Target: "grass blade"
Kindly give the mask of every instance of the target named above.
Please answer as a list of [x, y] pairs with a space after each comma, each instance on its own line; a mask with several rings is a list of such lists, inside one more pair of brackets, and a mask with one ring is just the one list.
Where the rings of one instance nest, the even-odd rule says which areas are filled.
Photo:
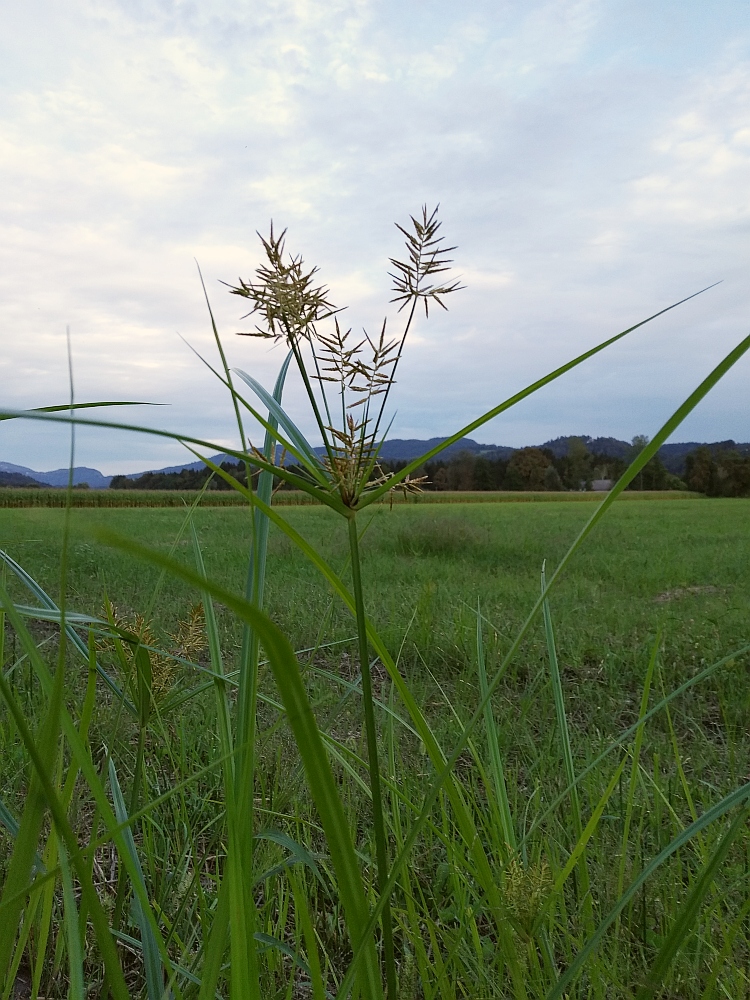
[[[137, 874], [142, 893], [140, 897], [137, 893], [133, 901], [134, 913], [141, 935], [147, 991], [149, 1000], [159, 1000], [172, 994], [164, 988], [165, 976], [159, 948], [151, 923], [146, 919], [141, 901], [142, 895], [147, 894], [145, 883], [131, 828], [127, 826], [124, 830], [123, 835], [133, 868]], [[109, 776], [116, 818], [121, 824], [128, 822], [128, 815], [113, 761], [109, 759]]]
[[[86, 403], [71, 403], [52, 405], [38, 408], [34, 408], [33, 412], [44, 413], [55, 413], [55, 412], [96, 408], [114, 406], [158, 406], [163, 404], [145, 402], [141, 401], [97, 401]], [[1, 416], [0, 419], [14, 419], [10, 416]]]
[[[558, 730], [560, 737], [566, 783], [571, 790], [570, 799], [574, 835], [580, 845], [581, 875], [580, 897], [583, 905], [584, 923], [589, 934], [593, 929], [593, 912], [588, 869], [585, 857], [585, 844], [580, 801], [576, 781], [564, 695], [557, 654], [553, 625], [548, 597], [544, 596], [542, 611]], [[543, 563], [541, 574], [541, 593], [546, 594], [546, 579], [545, 564]]]
[[[241, 369], [234, 369], [235, 373], [253, 390], [267, 408], [269, 412], [269, 422], [273, 421], [285, 431], [287, 436], [295, 448], [296, 457], [300, 458], [311, 475], [322, 472], [322, 465], [319, 457], [300, 430], [288, 415], [277, 400], [255, 379]], [[271, 460], [273, 456], [266, 454], [267, 459]]]
[[311, 982], [313, 1000], [326, 1000], [326, 991], [321, 969], [317, 941], [311, 917], [303, 881], [290, 871], [289, 876], [294, 897], [296, 917], [301, 925], [307, 957], [307, 965]]
[[[497, 734], [497, 729], [492, 709], [491, 699], [487, 698], [484, 710], [484, 721], [490, 755], [490, 764], [499, 814], [503, 839], [509, 854], [516, 854], [517, 843], [511, 809], [508, 798], [503, 766]], [[477, 612], [477, 629], [476, 636], [477, 664], [479, 677], [480, 695], [483, 699], [488, 691], [488, 685], [482, 631], [482, 618], [478, 607]]]
[[69, 964], [69, 989], [68, 994], [69, 1000], [85, 1000], [85, 991], [83, 973], [83, 953], [79, 923], [78, 912], [75, 899], [71, 875], [64, 844], [59, 840], [58, 845], [58, 852], [63, 890], [64, 918]]
[[385, 484], [362, 499], [362, 508], [378, 499], [422, 465], [462, 438], [468, 435], [492, 419], [598, 353], [620, 340], [630, 333], [684, 303], [716, 286], [717, 282], [663, 309], [610, 338], [528, 386], [474, 420], [418, 458], [411, 461]]

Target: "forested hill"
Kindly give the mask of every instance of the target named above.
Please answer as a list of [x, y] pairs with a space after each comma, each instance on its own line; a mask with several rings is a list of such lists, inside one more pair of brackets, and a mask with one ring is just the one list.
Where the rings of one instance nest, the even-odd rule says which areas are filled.
[[[131, 488], [137, 481], [140, 488], [171, 488], [158, 483], [174, 484], [173, 488], [194, 488], [187, 483], [203, 483], [207, 475], [205, 466], [200, 460], [146, 472], [131, 473], [126, 476], [107, 477], [94, 468], [78, 467], [73, 470], [73, 483], [77, 486], [87, 485], [95, 490], [108, 487]], [[593, 437], [586, 435], [570, 435], [555, 438], [535, 447], [548, 454], [556, 461], [564, 461], [570, 453], [584, 447], [591, 455], [626, 462], [646, 439], [639, 439], [629, 442], [612, 437]], [[665, 471], [684, 478], [687, 468], [687, 456], [704, 448], [717, 460], [720, 455], [731, 453], [744, 458], [750, 458], [750, 443], [737, 443], [731, 439], [712, 443], [688, 442], [668, 443], [659, 450], [658, 457]], [[494, 462], [508, 462], [514, 453], [527, 449], [483, 443], [464, 436], [440, 453], [438, 461], [453, 462], [463, 455]], [[59, 487], [67, 486], [69, 474], [67, 469], [39, 472], [27, 467], [0, 461], [0, 486], [27, 486], [35, 484]], [[381, 462], [390, 465], [409, 462], [445, 441], [443, 436], [427, 439], [391, 439], [385, 442], [381, 451]], [[234, 461], [223, 454], [210, 457], [217, 464]], [[324, 453], [324, 448], [317, 448], [319, 455]]]

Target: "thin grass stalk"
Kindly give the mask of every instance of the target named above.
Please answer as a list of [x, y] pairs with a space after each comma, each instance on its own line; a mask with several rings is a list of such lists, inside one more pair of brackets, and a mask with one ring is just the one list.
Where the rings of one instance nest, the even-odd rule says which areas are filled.
[[[504, 770], [497, 733], [497, 728], [492, 709], [491, 699], [487, 698], [484, 712], [484, 721], [490, 756], [490, 764], [506, 857], [517, 852], [517, 839], [507, 791]], [[480, 696], [484, 698], [488, 690], [486, 666], [483, 640], [481, 613], [477, 607], [477, 626], [476, 637], [477, 663], [480, 685]]]
[[83, 965], [83, 951], [73, 884], [64, 844], [58, 843], [58, 850], [63, 890], [64, 920], [68, 953], [69, 982], [68, 995], [69, 1000], [84, 1000], [85, 996]]
[[[616, 893], [618, 898], [623, 894], [625, 869], [630, 838], [630, 830], [640, 763], [640, 757], [643, 739], [646, 727], [642, 725], [637, 731], [633, 749], [630, 777], [628, 785], [628, 793], [622, 833]], [[650, 656], [642, 693], [639, 714], [639, 722], [644, 721], [647, 713], [652, 679], [658, 656], [658, 649], [662, 635], [658, 634]], [[619, 933], [620, 922], [618, 917], [615, 929], [616, 939]]]
[[[224, 769], [225, 798], [229, 845], [226, 871], [220, 888], [227, 890], [227, 908], [220, 907], [211, 932], [210, 945], [212, 952], [223, 956], [227, 932], [230, 936], [231, 964], [231, 1000], [245, 995], [258, 998], [260, 989], [256, 947], [257, 913], [252, 891], [253, 835], [253, 795], [245, 793], [238, 787], [244, 779], [252, 781], [254, 770], [254, 745], [249, 747], [235, 768], [230, 709], [226, 688], [217, 622], [210, 592], [204, 589], [202, 596], [210, 656], [215, 675], [217, 710], [222, 751], [225, 762]], [[192, 540], [197, 570], [200, 579], [206, 580], [205, 568], [195, 526], [191, 521]], [[214, 961], [209, 967], [209, 977], [214, 966]], [[244, 769], [249, 767], [249, 780]]]
[[[249, 626], [244, 625], [240, 664], [240, 696], [238, 700], [238, 738], [240, 766], [242, 770], [246, 754], [253, 753], [255, 738], [255, 722], [257, 699], [257, 676], [259, 657], [259, 639]], [[269, 528], [269, 520], [253, 505], [251, 512], [253, 527], [253, 542], [248, 564], [245, 598], [259, 608], [263, 608]], [[268, 463], [274, 464], [278, 421], [270, 411], [263, 452]], [[270, 505], [273, 491], [273, 473], [267, 468], [260, 473], [257, 489], [258, 497], [266, 504]], [[292, 355], [290, 351], [281, 368], [274, 389], [273, 397], [280, 405], [285, 380]], [[248, 477], [248, 492], [252, 490]]]
[[[370, 784], [372, 795], [373, 825], [375, 835], [377, 867], [377, 886], [379, 894], [388, 880], [389, 864], [380, 775], [377, 733], [369, 656], [367, 626], [361, 575], [361, 567], [356, 519], [353, 514], [348, 521], [349, 542], [353, 589], [356, 612], [360, 666], [362, 682], [362, 695]], [[397, 1000], [397, 982], [390, 903], [386, 902], [382, 916], [383, 954], [386, 978], [388, 1000]]]
[[[249, 975], [254, 983], [258, 983], [257, 950], [255, 946], [257, 919], [255, 902], [252, 894], [254, 810], [254, 789], [257, 700], [258, 696], [259, 635], [245, 621], [241, 648], [237, 715], [238, 781], [235, 786], [237, 802], [233, 817], [245, 831], [240, 836], [239, 825], [232, 835], [235, 850], [242, 849], [237, 861], [242, 876], [240, 882], [245, 888], [245, 909], [251, 922], [246, 931], [249, 956]], [[246, 599], [260, 609], [263, 605], [269, 528], [268, 520], [253, 506], [250, 512], [252, 523], [252, 544], [246, 582]], [[264, 455], [270, 464], [275, 465], [276, 431], [278, 423], [270, 412], [264, 445]], [[265, 469], [259, 476], [258, 491], [262, 499], [270, 505], [273, 488], [273, 474]], [[280, 370], [273, 394], [275, 400], [280, 403], [291, 356], [290, 352]], [[231, 940], [233, 953], [238, 945], [239, 928], [234, 928]], [[250, 465], [246, 463], [248, 491], [252, 492]], [[214, 623], [214, 645], [218, 656], [218, 636]], [[212, 603], [207, 593], [204, 597], [204, 605]], [[236, 905], [231, 905], [231, 911], [237, 917]]]
[[[552, 617], [548, 598], [545, 596], [542, 608], [552, 687], [566, 783], [571, 790], [570, 801], [575, 839], [580, 842], [583, 834], [582, 814], [573, 758], [563, 689], [557, 654]], [[587, 933], [593, 932], [593, 902], [591, 897], [590, 880], [584, 849], [581, 855], [580, 864], [580, 897], [583, 907], [584, 922]], [[545, 563], [543, 563], [541, 574], [541, 592], [546, 593], [546, 580]]]

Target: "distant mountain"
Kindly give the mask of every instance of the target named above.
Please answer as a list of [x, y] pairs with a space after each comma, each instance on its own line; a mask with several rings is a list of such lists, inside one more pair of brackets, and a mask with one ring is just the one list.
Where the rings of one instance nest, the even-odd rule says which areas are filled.
[[[135, 479], [139, 478], [147, 473], [164, 474], [178, 473], [184, 470], [196, 471], [205, 467], [205, 463], [199, 460], [194, 462], [157, 469], [151, 469], [125, 475], [127, 479]], [[210, 461], [218, 465], [227, 462], [235, 463], [236, 459], [225, 454], [218, 454], [209, 457]]]
[[38, 488], [44, 484], [24, 474], [13, 472], [0, 471], [0, 487], [31, 488]]
[[[443, 436], [425, 440], [413, 439], [392, 439], [385, 442], [380, 453], [384, 461], [409, 461], [420, 456], [446, 440]], [[440, 453], [440, 458], [450, 458], [462, 453], [468, 453], [494, 458], [509, 458], [515, 449], [503, 446], [481, 444], [469, 438], [461, 438]]]
[[[55, 487], [67, 487], [69, 480], [69, 472], [68, 468], [44, 472], [38, 472], [29, 468], [8, 463], [0, 462], [0, 473], [17, 474], [31, 478], [43, 485]], [[103, 489], [108, 487], [112, 477], [105, 476], [97, 470], [86, 467], [74, 467], [73, 472], [73, 485], [84, 483], [95, 489]]]
[[592, 438], [586, 435], [571, 435], [556, 438], [546, 442], [538, 447], [551, 450], [555, 458], [561, 458], [567, 455], [571, 440], [582, 440], [592, 454], [603, 454], [611, 457], [626, 458], [631, 448], [631, 443], [610, 437], [602, 437]]
[[[681, 476], [685, 470], [685, 456], [699, 447], [707, 447], [713, 452], [735, 450], [744, 455], [750, 455], [750, 443], [737, 443], [731, 440], [705, 444], [697, 442], [670, 443], [661, 447], [658, 454], [668, 471]], [[629, 442], [610, 437], [592, 437], [585, 435], [557, 437], [536, 447], [550, 449], [557, 458], [565, 457], [571, 442], [577, 437], [584, 442], [590, 452], [620, 458], [627, 458], [633, 446]], [[0, 461], [0, 485], [30, 485], [37, 484], [63, 488], [68, 485], [68, 469], [39, 472], [29, 468]], [[429, 439], [393, 439], [386, 441], [381, 450], [381, 457], [388, 462], [411, 461], [446, 440], [443, 436]], [[440, 453], [439, 459], [452, 458], [464, 452], [494, 460], [507, 460], [516, 449], [508, 446], [483, 444], [469, 438], [462, 438]], [[73, 485], [87, 483], [93, 489], [108, 488], [112, 478], [88, 467], [76, 467], [73, 471]], [[157, 473], [177, 473], [183, 470], [198, 470], [204, 467], [202, 460], [127, 474], [127, 479], [137, 479], [147, 471]], [[234, 458], [225, 454], [210, 456], [212, 463], [235, 462]], [[6, 482], [7, 476], [18, 476], [22, 479], [16, 483]], [[315, 448], [317, 454], [325, 454], [324, 447]]]

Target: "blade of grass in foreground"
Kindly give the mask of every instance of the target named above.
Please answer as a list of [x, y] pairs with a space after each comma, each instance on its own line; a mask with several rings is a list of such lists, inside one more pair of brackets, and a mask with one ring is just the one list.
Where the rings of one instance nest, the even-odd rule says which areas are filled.
[[79, 917], [75, 899], [71, 875], [64, 844], [59, 840], [58, 845], [58, 854], [63, 888], [64, 920], [69, 963], [69, 1000], [84, 1000], [85, 994], [83, 972], [83, 953], [79, 923]]
[[[512, 814], [508, 798], [503, 766], [491, 700], [487, 699], [484, 711], [484, 719], [490, 757], [491, 771], [495, 788], [495, 796], [497, 803], [503, 840], [507, 854], [514, 855], [517, 849], [517, 844]], [[477, 613], [477, 631], [476, 635], [477, 663], [480, 686], [480, 694], [483, 698], [487, 693], [488, 685], [482, 631], [482, 619], [478, 606]]]
[[[80, 403], [70, 403], [53, 405], [36, 408], [31, 412], [44, 413], [52, 413], [65, 411], [115, 406], [158, 406], [164, 404], [150, 403], [142, 401], [96, 401], [98, 402]], [[2, 416], [0, 419], [14, 419], [14, 416]]]
[[[573, 833], [579, 845], [583, 844], [580, 856], [580, 893], [579, 898], [582, 902], [584, 921], [587, 933], [593, 932], [593, 909], [588, 868], [586, 862], [583, 823], [573, 760], [562, 681], [560, 672], [549, 600], [545, 596], [542, 607], [544, 627], [547, 646], [554, 702], [563, 759], [564, 771], [567, 785], [571, 788], [570, 803], [573, 822]], [[543, 563], [541, 574], [541, 593], [546, 593], [546, 580], [545, 563]]]
[[[160, 950], [150, 923], [146, 918], [138, 895], [134, 899], [134, 915], [140, 930], [147, 988], [148, 1000], [160, 1000], [171, 997], [171, 993], [164, 990], [164, 970], [161, 959]], [[109, 775], [116, 818], [121, 823], [127, 822], [128, 816], [124, 798], [121, 791], [114, 764], [110, 757], [109, 764]], [[133, 836], [132, 829], [128, 825], [123, 834], [133, 865], [140, 878], [140, 884], [145, 894], [146, 888]]]

